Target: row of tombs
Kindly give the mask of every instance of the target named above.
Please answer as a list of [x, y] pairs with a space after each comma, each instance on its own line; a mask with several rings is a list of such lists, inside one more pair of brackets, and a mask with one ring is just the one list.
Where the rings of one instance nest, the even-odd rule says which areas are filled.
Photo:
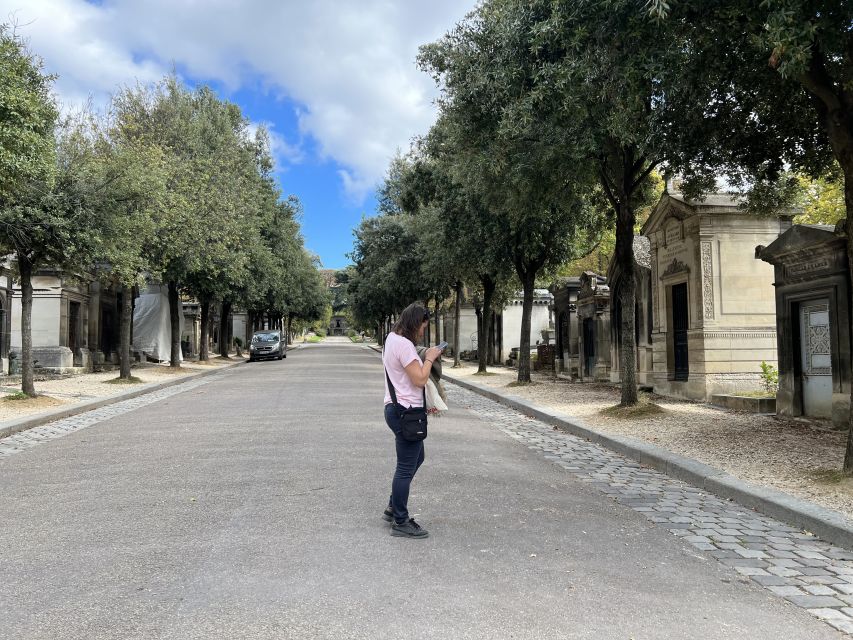
[[[637, 375], [639, 386], [660, 394], [710, 402], [712, 396], [761, 390], [763, 361], [779, 368], [777, 414], [829, 418], [839, 426], [847, 425], [851, 378], [851, 329], [848, 294], [849, 271], [846, 255], [846, 238], [831, 227], [793, 224], [790, 211], [769, 218], [747, 214], [730, 195], [713, 195], [698, 203], [673, 192], [664, 194], [634, 241], [636, 295], [635, 324]], [[553, 315], [557, 370], [584, 382], [620, 382], [620, 353], [622, 315], [620, 289], [624, 277], [614, 259], [605, 274], [587, 272], [579, 277], [561, 278], [551, 287], [549, 296]]]
[[[713, 395], [760, 389], [761, 362], [779, 365], [778, 413], [830, 418], [839, 426], [847, 424], [851, 379], [851, 333], [848, 267], [845, 236], [828, 227], [793, 225], [790, 211], [769, 218], [746, 214], [730, 196], [714, 195], [701, 202], [688, 201], [677, 193], [664, 194], [635, 240], [637, 378], [641, 386], [662, 394], [709, 401]], [[531, 331], [533, 339], [555, 319], [557, 368], [581, 381], [620, 381], [619, 355], [621, 332], [620, 271], [613, 260], [605, 275], [588, 272], [577, 278], [562, 278], [548, 290], [536, 290]], [[122, 293], [94, 282], [82, 283], [46, 269], [33, 279], [35, 288], [32, 327], [34, 355], [41, 366], [62, 370], [90, 370], [93, 366], [117, 360], [118, 312]], [[169, 340], [159, 334], [169, 326], [166, 294], [162, 287], [154, 285], [134, 300], [133, 350], [151, 359], [166, 360]], [[10, 372], [10, 357], [21, 349], [20, 289], [14, 285], [11, 265], [0, 262], [0, 373]], [[496, 362], [506, 360], [517, 343], [521, 325], [521, 298], [517, 298], [496, 316], [491, 345]], [[197, 306], [185, 302], [181, 333], [184, 356], [199, 351], [200, 325]], [[476, 322], [473, 309], [461, 318], [459, 351], [476, 349]], [[245, 318], [234, 313], [234, 336], [246, 335], [251, 328]], [[454, 335], [446, 322], [444, 336]]]
[[[79, 374], [113, 367], [119, 363], [120, 311], [125, 290], [116, 286], [107, 286], [93, 279], [73, 277], [57, 269], [41, 268], [33, 276], [33, 298], [31, 320], [31, 331], [33, 362], [38, 372], [55, 374]], [[171, 354], [171, 326], [167, 286], [152, 282], [140, 291], [136, 291], [132, 302], [131, 351], [135, 360], [167, 362]], [[22, 346], [22, 311], [20, 286], [15, 280], [12, 262], [0, 260], [0, 376], [20, 374], [19, 356]], [[201, 315], [198, 301], [182, 300], [178, 321], [180, 334], [181, 358], [198, 356], [201, 342]], [[229, 318], [231, 334], [242, 338], [251, 332], [246, 313], [232, 312]], [[211, 310], [210, 350], [219, 350], [220, 311], [214, 304]]]

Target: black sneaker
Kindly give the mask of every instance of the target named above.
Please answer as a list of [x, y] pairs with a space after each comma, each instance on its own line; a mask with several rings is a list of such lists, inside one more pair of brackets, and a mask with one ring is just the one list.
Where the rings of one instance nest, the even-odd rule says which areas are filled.
[[411, 518], [403, 523], [392, 523], [391, 528], [391, 535], [393, 536], [413, 538], [425, 538], [429, 536], [429, 533], [419, 525]]
[[391, 507], [389, 505], [384, 511], [382, 517], [385, 521], [390, 522], [388, 523], [393, 522], [394, 518], [393, 517], [393, 511]]

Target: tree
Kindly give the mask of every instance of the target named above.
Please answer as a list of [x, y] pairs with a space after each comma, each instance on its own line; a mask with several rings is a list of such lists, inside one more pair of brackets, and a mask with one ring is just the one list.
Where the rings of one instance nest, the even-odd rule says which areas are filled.
[[[680, 166], [689, 178], [687, 188], [699, 193], [702, 189], [701, 170], [718, 168], [752, 185], [775, 184], [785, 169], [819, 178], [836, 164], [843, 178], [845, 217], [843, 222], [851, 280], [853, 276], [853, 235], [850, 222], [853, 215], [853, 93], [849, 80], [853, 75], [850, 32], [853, 4], [839, 1], [773, 0], [757, 3], [740, 0], [717, 0], [697, 6], [691, 3], [650, 0], [647, 5], [651, 21], [665, 24], [685, 46], [685, 60], [677, 74], [661, 74], [661, 88], [667, 93], [669, 112], [681, 118], [673, 121], [675, 144], [681, 151]], [[851, 390], [849, 433], [843, 471], [853, 474], [853, 394]], [[782, 190], [781, 202], [796, 193], [794, 189]], [[762, 189], [758, 196], [778, 196], [778, 191]]]
[[800, 173], [796, 178], [801, 190], [797, 204], [803, 212], [794, 219], [796, 224], [817, 224], [834, 226], [846, 217], [843, 179], [836, 171], [828, 175], [812, 178]]
[[89, 173], [93, 195], [93, 227], [88, 232], [94, 245], [92, 254], [95, 258], [95, 272], [100, 279], [121, 289], [119, 360], [120, 358], [120, 379], [131, 379], [131, 331], [134, 287], [141, 285], [146, 275], [151, 273], [152, 267], [141, 247], [151, 243], [155, 229], [153, 216], [161, 205], [165, 192], [166, 176], [163, 150], [135, 139], [126, 132], [134, 127], [122, 107], [120, 95], [113, 103], [107, 118], [100, 122], [90, 120], [90, 134], [94, 147]]
[[59, 115], [52, 93], [53, 76], [44, 73], [42, 60], [30, 52], [24, 41], [6, 25], [0, 23], [0, 202], [4, 207], [14, 202], [19, 192], [33, 182], [49, 183], [55, 169], [54, 161], [55, 153], [54, 128]]
[[233, 284], [225, 276], [243, 269], [245, 253], [239, 248], [247, 172], [252, 165], [246, 159], [252, 154], [245, 138], [246, 124], [237, 106], [220, 100], [205, 86], [191, 92], [172, 75], [156, 85], [125, 90], [121, 96], [122, 107], [131, 126], [125, 128], [128, 138], [140, 144], [155, 146], [165, 150], [166, 190], [161, 205], [153, 217], [156, 231], [150, 244], [143, 246], [148, 262], [168, 285], [171, 327], [171, 367], [180, 367], [180, 293], [191, 286], [199, 292], [204, 308], [210, 299], [212, 289]]
[[[523, 290], [523, 308], [519, 356], [518, 382], [530, 382], [530, 326], [535, 281], [544, 268], [553, 268], [570, 258], [586, 253], [591, 235], [602, 217], [588, 203], [592, 173], [564, 134], [565, 123], [534, 118], [519, 109], [518, 104], [525, 105], [539, 75], [542, 62], [534, 49], [536, 31], [532, 28], [540, 14], [509, 2], [486, 2], [440, 41], [421, 49], [420, 66], [432, 72], [445, 97], [440, 104], [451, 131], [461, 132], [457, 139], [458, 174], [465, 185], [480, 195], [490, 214], [499, 220], [492, 242], [505, 246]], [[489, 299], [491, 286], [485, 286], [484, 298]]]
[[69, 231], [66, 215], [54, 186], [56, 182], [56, 149], [54, 129], [59, 114], [51, 94], [53, 77], [43, 73], [43, 62], [30, 52], [23, 41], [5, 25], [0, 25], [0, 232], [0, 249], [4, 253], [14, 252], [22, 291], [22, 391], [29, 396], [35, 396], [32, 354], [32, 288], [31, 279], [34, 269]]
[[7, 203], [0, 212], [0, 223], [9, 233], [2, 241], [14, 254], [22, 292], [21, 302], [22, 308], [22, 392], [30, 396], [36, 395], [33, 377], [32, 342], [32, 304], [33, 296], [32, 277], [39, 268], [49, 265], [82, 277], [91, 265], [93, 239], [87, 231], [93, 228], [92, 219], [93, 215], [91, 185], [86, 172], [92, 151], [91, 144], [80, 121], [74, 118], [66, 118], [56, 131], [56, 165], [50, 177], [30, 182], [20, 188], [14, 201]]
[[414, 300], [426, 300], [429, 294], [421, 275], [421, 267], [418, 254], [411, 249], [417, 245], [417, 238], [413, 231], [411, 217], [397, 212], [364, 219], [354, 232], [355, 240], [353, 251], [350, 255], [354, 262], [355, 274], [348, 286], [348, 292], [355, 315], [360, 321], [377, 327], [377, 334], [382, 338], [382, 331], [392, 316], [399, 313]]

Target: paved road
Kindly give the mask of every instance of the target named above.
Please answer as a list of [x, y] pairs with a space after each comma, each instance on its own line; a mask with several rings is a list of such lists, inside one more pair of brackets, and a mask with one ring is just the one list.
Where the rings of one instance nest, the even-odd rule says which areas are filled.
[[432, 534], [426, 541], [392, 538], [380, 516], [388, 493], [393, 464], [391, 435], [381, 418], [382, 373], [376, 354], [359, 345], [328, 343], [297, 349], [286, 360], [246, 365], [189, 390], [0, 459], [0, 638], [178, 638], [515, 638], [661, 639], [666, 638], [841, 638], [832, 628], [757, 585], [742, 582], [737, 574], [571, 474], [463, 407], [433, 422], [426, 462], [414, 484], [411, 507]]

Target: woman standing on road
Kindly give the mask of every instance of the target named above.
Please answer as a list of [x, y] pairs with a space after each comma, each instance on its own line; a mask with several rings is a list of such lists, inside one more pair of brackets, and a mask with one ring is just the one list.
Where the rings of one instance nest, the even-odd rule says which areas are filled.
[[[425, 538], [429, 533], [409, 517], [407, 506], [412, 479], [424, 460], [424, 440], [412, 441], [402, 438], [401, 411], [407, 408], [424, 406], [424, 388], [429, 378], [432, 365], [441, 355], [441, 350], [435, 347], [428, 349], [422, 363], [415, 345], [421, 341], [429, 320], [429, 313], [423, 306], [412, 304], [404, 310], [386, 339], [383, 354], [383, 363], [387, 373], [385, 397], [385, 420], [395, 436], [397, 462], [392, 484], [392, 491], [388, 506], [382, 516], [391, 523], [391, 535], [414, 538]], [[393, 386], [396, 396], [396, 405], [392, 400], [388, 380]]]

